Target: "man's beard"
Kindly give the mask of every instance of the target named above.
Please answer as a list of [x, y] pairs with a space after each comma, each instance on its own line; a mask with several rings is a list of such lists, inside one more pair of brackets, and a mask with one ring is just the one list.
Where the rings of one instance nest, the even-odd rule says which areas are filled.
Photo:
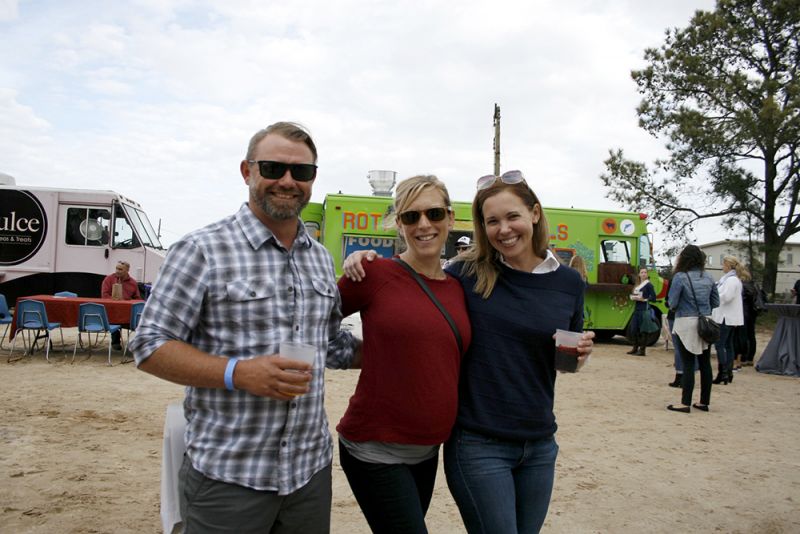
[[278, 204], [272, 201], [269, 192], [265, 192], [263, 196], [259, 196], [257, 191], [251, 190], [252, 194], [256, 204], [265, 214], [271, 218], [278, 220], [287, 220], [299, 217], [303, 209], [309, 202], [309, 198], [297, 199], [296, 206], [289, 203], [284, 203]]

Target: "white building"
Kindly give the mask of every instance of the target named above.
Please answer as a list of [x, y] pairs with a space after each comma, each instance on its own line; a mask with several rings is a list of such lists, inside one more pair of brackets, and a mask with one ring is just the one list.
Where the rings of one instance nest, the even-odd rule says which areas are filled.
[[[778, 271], [776, 281], [776, 300], [788, 300], [790, 296], [790, 291], [796, 280], [800, 279], [800, 242], [787, 242], [780, 253]], [[748, 261], [747, 256], [748, 242], [743, 240], [723, 240], [700, 245], [699, 246], [707, 256], [706, 269], [717, 281], [722, 274], [722, 258], [728, 254], [736, 257], [746, 265]], [[753, 242], [754, 250], [758, 250], [762, 243]], [[764, 261], [763, 253], [759, 253], [762, 266]]]

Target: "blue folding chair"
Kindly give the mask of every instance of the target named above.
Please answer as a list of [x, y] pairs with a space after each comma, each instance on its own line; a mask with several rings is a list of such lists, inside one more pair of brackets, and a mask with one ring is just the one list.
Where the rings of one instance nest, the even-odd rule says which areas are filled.
[[13, 318], [8, 307], [7, 302], [5, 295], [0, 294], [0, 325], [6, 325], [3, 335], [0, 338], [0, 350], [4, 350], [3, 344], [9, 329], [13, 321]]
[[143, 302], [139, 302], [132, 305], [131, 308], [130, 318], [129, 322], [127, 339], [123, 353], [121, 363], [127, 363], [133, 360], [126, 360], [125, 358], [130, 340], [131, 333], [135, 331], [139, 323], [145, 303]]
[[[74, 362], [78, 344], [81, 340], [81, 333], [86, 332], [89, 338], [89, 355], [87, 358], [91, 357], [91, 334], [95, 333], [99, 341], [99, 333], [106, 333], [111, 334], [121, 330], [121, 325], [109, 324], [107, 313], [104, 305], [97, 303], [84, 303], [79, 306], [78, 336], [76, 339], [73, 353], [72, 362]], [[111, 366], [111, 343], [109, 339], [108, 356], [108, 365]]]
[[[44, 337], [46, 341], [46, 359], [49, 363], [49, 353], [51, 342], [50, 331], [58, 328], [61, 334], [62, 351], [64, 346], [63, 333], [60, 323], [48, 321], [44, 303], [40, 301], [26, 300], [19, 301], [16, 312], [17, 320], [16, 333], [8, 359], [9, 362], [17, 360], [11, 360], [11, 356], [15, 347], [18, 336], [22, 336], [25, 347], [25, 352], [23, 356], [27, 355], [29, 350], [32, 355], [39, 337]], [[35, 336], [28, 347], [25, 337], [25, 330], [32, 331], [36, 331]]]
[[55, 293], [54, 296], [59, 297], [78, 297], [77, 293], [76, 293], [69, 291], [62, 291]]

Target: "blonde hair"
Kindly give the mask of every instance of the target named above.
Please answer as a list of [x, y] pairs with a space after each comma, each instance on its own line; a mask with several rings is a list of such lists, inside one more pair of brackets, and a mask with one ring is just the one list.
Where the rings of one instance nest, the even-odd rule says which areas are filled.
[[577, 271], [580, 275], [583, 281], [586, 281], [588, 276], [586, 264], [583, 258], [579, 255], [575, 255], [570, 259], [569, 266]]
[[740, 279], [742, 281], [750, 281], [753, 279], [751, 274], [750, 272], [746, 267], [742, 266], [741, 272], [737, 271], [737, 275]]
[[526, 207], [533, 212], [537, 205], [540, 213], [539, 221], [533, 224], [533, 230], [532, 241], [534, 254], [541, 258], [545, 258], [549, 242], [549, 234], [547, 222], [539, 200], [536, 195], [525, 182], [513, 184], [506, 184], [500, 180], [495, 180], [494, 184], [477, 192], [472, 207], [474, 247], [463, 254], [465, 262], [464, 267], [466, 274], [477, 277], [474, 291], [486, 299], [490, 296], [495, 286], [500, 272], [499, 263], [500, 254], [490, 244], [485, 228], [485, 223], [483, 215], [483, 206], [486, 200], [503, 191], [508, 191], [520, 198]]
[[746, 269], [735, 256], [728, 255], [723, 257], [723, 263], [727, 262], [736, 273], [736, 275], [740, 280], [743, 279], [743, 273]]

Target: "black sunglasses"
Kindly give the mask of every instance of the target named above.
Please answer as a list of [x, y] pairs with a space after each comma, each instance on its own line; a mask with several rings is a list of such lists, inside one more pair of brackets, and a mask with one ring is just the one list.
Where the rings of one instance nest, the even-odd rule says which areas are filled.
[[398, 215], [401, 222], [406, 225], [412, 225], [418, 223], [423, 213], [424, 213], [428, 220], [432, 222], [437, 222], [442, 221], [451, 210], [451, 207], [434, 207], [436, 208], [431, 208], [421, 211], [414, 211], [412, 210], [403, 212]]
[[283, 177], [288, 169], [290, 172], [293, 180], [300, 182], [308, 182], [315, 178], [317, 170], [317, 165], [311, 164], [291, 164], [282, 162], [262, 160], [261, 161], [247, 160], [251, 164], [258, 164], [260, 174], [264, 179], [277, 180]]

